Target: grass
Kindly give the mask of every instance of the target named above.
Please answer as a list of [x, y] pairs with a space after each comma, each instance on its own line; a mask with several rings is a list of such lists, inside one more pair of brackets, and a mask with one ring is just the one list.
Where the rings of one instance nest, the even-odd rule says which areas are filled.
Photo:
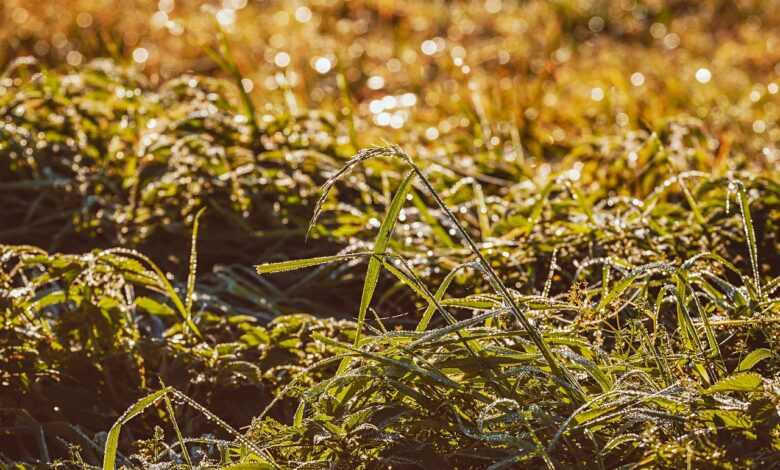
[[[506, 2], [310, 2], [251, 2], [220, 13], [178, 1], [161, 27], [146, 26], [164, 3], [137, 0], [126, 12], [95, 2], [77, 0], [72, 9], [90, 15], [52, 15], [53, 2], [12, 1], [0, 8], [0, 58], [6, 64], [0, 82], [0, 221], [0, 335], [0, 468], [553, 468], [776, 468], [780, 459], [780, 176], [777, 170], [777, 34], [780, 18], [767, 2]], [[149, 60], [131, 62], [142, 46]]]

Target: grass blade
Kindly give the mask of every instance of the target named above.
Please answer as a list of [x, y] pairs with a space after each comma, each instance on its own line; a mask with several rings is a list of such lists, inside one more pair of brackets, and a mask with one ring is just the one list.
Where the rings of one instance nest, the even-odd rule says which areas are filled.
[[120, 416], [110, 430], [107, 437], [104, 453], [103, 470], [114, 470], [115, 466], [119, 437], [122, 426], [149, 407], [156, 403], [160, 399], [168, 394], [171, 389], [169, 386], [146, 396], [142, 398], [129, 408]]
[[200, 219], [205, 211], [205, 207], [198, 211], [195, 217], [192, 231], [188, 278], [185, 302], [185, 308], [189, 318], [192, 318], [192, 309], [194, 297], [195, 285], [197, 270], [197, 239]]
[[[380, 255], [384, 254], [388, 246], [394, 228], [407, 194], [410, 189], [415, 176], [414, 172], [410, 171], [405, 177], [395, 194], [389, 206], [386, 214], [380, 226], [374, 245], [374, 255]], [[355, 340], [355, 345], [359, 344], [360, 337], [368, 308], [370, 304], [377, 285], [382, 264], [382, 260], [380, 256], [372, 256], [369, 261], [362, 292], [360, 305], [358, 313], [357, 328]]]
[[744, 185], [740, 182], [738, 185], [738, 198], [740, 206], [743, 226], [747, 243], [753, 274], [755, 286], [759, 299], [763, 300], [763, 296], [759, 277], [760, 275], [758, 261], [756, 237], [749, 205], [748, 197]]
[[363, 253], [355, 253], [340, 255], [325, 256], [305, 259], [291, 260], [281, 262], [267, 263], [255, 266], [257, 274], [268, 274], [292, 271], [325, 264], [353, 259], [359, 257], [370, 256], [373, 253], [365, 252]]

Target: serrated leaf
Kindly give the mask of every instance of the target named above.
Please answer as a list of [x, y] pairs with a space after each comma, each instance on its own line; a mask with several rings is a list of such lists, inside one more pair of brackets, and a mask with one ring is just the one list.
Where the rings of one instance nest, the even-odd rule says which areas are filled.
[[704, 391], [705, 394], [732, 392], [747, 392], [759, 390], [762, 385], [762, 377], [760, 374], [753, 372], [741, 372], [725, 378], [719, 381]]

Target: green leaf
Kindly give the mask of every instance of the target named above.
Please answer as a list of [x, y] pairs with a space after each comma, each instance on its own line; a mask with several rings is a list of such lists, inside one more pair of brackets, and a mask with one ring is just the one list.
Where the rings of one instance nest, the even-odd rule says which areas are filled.
[[763, 298], [760, 282], [760, 276], [758, 260], [756, 237], [749, 205], [749, 200], [744, 185], [740, 182], [738, 185], [738, 199], [742, 215], [742, 221], [745, 234], [754, 277], [755, 288], [758, 293], [759, 299]]
[[206, 208], [202, 207], [197, 213], [194, 220], [191, 241], [191, 247], [186, 295], [185, 300], [185, 307], [189, 318], [191, 318], [196, 277], [197, 269], [197, 238], [199, 226], [199, 221]]
[[474, 181], [473, 185], [476, 203], [476, 207], [478, 212], [478, 218], [481, 235], [483, 241], [491, 236], [491, 229], [488, 214], [488, 210], [485, 199], [484, 193], [480, 184]]
[[304, 416], [305, 408], [306, 403], [305, 400], [301, 400], [299, 405], [296, 410], [294, 417], [293, 424], [295, 427], [299, 427], [302, 425]]
[[[435, 300], [440, 303], [452, 281], [460, 269], [457, 268], [450, 271], [439, 286], [434, 296]], [[429, 301], [428, 306], [423, 314], [421, 319], [415, 329], [418, 333], [426, 330], [431, 319], [436, 310], [436, 306], [435, 302]]]
[[143, 261], [153, 270], [157, 277], [159, 287], [163, 289], [174, 304], [182, 319], [191, 332], [201, 340], [202, 336], [199, 330], [192, 320], [183, 302], [161, 269], [148, 257], [134, 250], [122, 248], [112, 248], [101, 253], [100, 257], [111, 256], [118, 253], [124, 256], [131, 256], [139, 259]]
[[277, 468], [273, 465], [267, 462], [264, 461], [260, 462], [248, 462], [232, 464], [221, 468], [223, 470], [269, 470]]
[[105, 447], [103, 465], [103, 470], [114, 470], [115, 466], [119, 436], [121, 431], [121, 427], [147, 408], [155, 403], [170, 391], [172, 387], [166, 387], [158, 391], [144, 397], [139, 400], [122, 414], [114, 424], [108, 434]]
[[[374, 255], [383, 255], [387, 249], [394, 227], [414, 178], [414, 172], [410, 170], [405, 177], [395, 194], [384, 218], [380, 226], [374, 245]], [[364, 282], [358, 316], [358, 322], [355, 340], [355, 345], [359, 344], [360, 337], [366, 314], [371, 302], [377, 285], [382, 263], [381, 256], [372, 256], [369, 262]]]
[[175, 417], [175, 413], [171, 401], [167, 395], [168, 394], [163, 395], [165, 406], [172, 424], [174, 428], [181, 451], [185, 461], [190, 468], [193, 468], [192, 461], [189, 454], [188, 450], [179, 426], [177, 421]]
[[600, 453], [602, 455], [606, 455], [612, 450], [624, 444], [634, 441], [638, 441], [638, 436], [634, 434], [621, 434], [611, 439], [607, 443], [601, 450]]
[[750, 352], [749, 354], [742, 359], [737, 369], [737, 372], [742, 372], [747, 371], [751, 369], [759, 362], [765, 359], [770, 358], [773, 356], [772, 352], [766, 348], [761, 348]]
[[723, 362], [722, 354], [719, 347], [714, 331], [710, 322], [708, 313], [702, 308], [698, 298], [688, 280], [687, 275], [683, 272], [679, 272], [679, 278], [683, 284], [683, 288], [689, 290], [691, 293], [691, 297], [700, 317], [703, 321], [705, 333], [710, 351], [709, 352], [709, 356], [718, 360], [719, 369], [725, 370], [726, 368]]
[[762, 382], [762, 377], [760, 374], [752, 372], [741, 372], [725, 378], [719, 381], [704, 391], [705, 394], [721, 393], [728, 392], [746, 392], [755, 391], [761, 388]]
[[344, 349], [384, 364], [400, 368], [408, 372], [437, 383], [452, 388], [460, 388], [459, 384], [455, 382], [438, 370], [431, 370], [425, 369], [408, 360], [398, 359], [383, 356], [383, 355], [359, 349], [339, 342], [315, 332], [313, 337], [324, 344]]
[[586, 371], [599, 385], [603, 393], [606, 393], [613, 389], [614, 384], [612, 376], [592, 361], [582, 359], [575, 362], [579, 365], [582, 366]]
[[337, 255], [317, 257], [305, 259], [292, 260], [273, 263], [267, 263], [255, 266], [256, 270], [258, 274], [265, 274], [285, 272], [326, 264], [334, 262], [347, 260], [369, 255], [369, 253], [352, 253], [354, 254]]
[[385, 257], [382, 261], [382, 265], [404, 285], [408, 286], [411, 289], [418, 295], [433, 304], [433, 297], [424, 288], [424, 286], [419, 285], [416, 279], [411, 277], [407, 274], [394, 266], [390, 260]]
[[153, 315], [162, 317], [175, 316], [176, 312], [171, 307], [152, 298], [143, 296], [135, 298], [135, 306]]
[[638, 272], [637, 274], [631, 275], [623, 279], [614, 286], [600, 301], [596, 309], [598, 311], [602, 310], [617, 298], [635, 282], [639, 275]]

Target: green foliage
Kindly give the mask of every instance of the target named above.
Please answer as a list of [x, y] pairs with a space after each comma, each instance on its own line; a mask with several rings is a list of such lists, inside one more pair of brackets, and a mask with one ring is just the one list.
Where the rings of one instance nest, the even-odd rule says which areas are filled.
[[122, 426], [149, 407], [156, 403], [159, 399], [167, 396], [169, 389], [165, 388], [160, 390], [140, 399], [125, 412], [121, 415], [117, 421], [112, 427], [107, 435], [103, 463], [103, 470], [113, 470], [115, 466], [119, 437]]
[[[143, 72], [87, 53], [81, 66], [68, 68], [25, 58], [11, 62], [0, 78], [0, 220], [0, 356], [0, 467], [288, 469], [292, 468], [772, 468], [780, 454], [780, 176], [777, 170], [776, 68], [766, 50], [780, 18], [761, 2], [502, 2], [357, 2], [312, 2], [307, 22], [272, 2], [249, 3], [244, 14], [262, 7], [255, 25], [220, 29], [205, 50], [226, 79], [180, 72], [203, 69], [202, 55]], [[308, 46], [289, 53], [304, 66], [252, 63], [289, 36]], [[178, 3], [168, 25], [204, 23], [203, 12]], [[378, 90], [363, 83], [392, 63], [403, 64]], [[388, 114], [404, 118], [401, 128], [382, 126], [376, 103], [391, 103]], [[683, 79], [705, 65], [714, 72], [709, 83]], [[328, 74], [311, 68], [319, 56], [336, 68]], [[436, 53], [411, 53], [432, 37]], [[254, 33], [264, 39], [244, 44], [237, 36]], [[398, 105], [411, 92], [418, 108]], [[170, 51], [176, 39], [167, 38], [158, 47]], [[3, 47], [18, 52], [24, 40]]]

